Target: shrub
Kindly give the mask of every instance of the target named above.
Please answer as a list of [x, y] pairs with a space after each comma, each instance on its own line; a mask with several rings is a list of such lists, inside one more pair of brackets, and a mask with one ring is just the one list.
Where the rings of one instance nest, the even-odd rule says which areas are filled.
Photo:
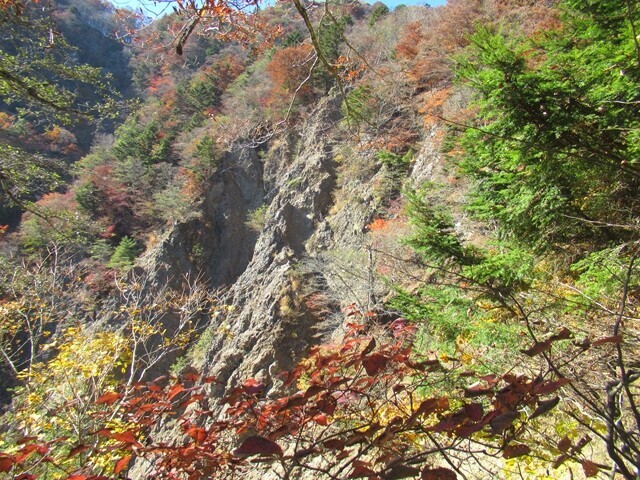
[[262, 230], [265, 224], [268, 205], [265, 204], [248, 213], [245, 223], [245, 226], [250, 230], [256, 233], [260, 233]]

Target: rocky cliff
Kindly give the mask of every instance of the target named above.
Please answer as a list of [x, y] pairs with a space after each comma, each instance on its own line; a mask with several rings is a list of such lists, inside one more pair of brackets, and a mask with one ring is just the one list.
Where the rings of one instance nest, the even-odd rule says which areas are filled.
[[[209, 317], [205, 333], [187, 355], [189, 365], [220, 380], [210, 393], [218, 399], [229, 388], [248, 378], [256, 378], [271, 388], [278, 386], [277, 374], [292, 368], [312, 345], [335, 333], [342, 324], [341, 308], [353, 303], [361, 310], [378, 309], [389, 290], [373, 272], [377, 260], [367, 226], [381, 211], [392, 177], [371, 152], [355, 149], [356, 143], [339, 124], [339, 98], [324, 100], [306, 123], [295, 131], [273, 136], [269, 142], [258, 147], [240, 146], [223, 157], [202, 205], [202, 214], [196, 219], [174, 225], [145, 260], [147, 268], [155, 274], [158, 282], [177, 280], [185, 276], [203, 275], [214, 289], [221, 290], [220, 304], [226, 306]], [[437, 150], [427, 135], [408, 181], [415, 184], [431, 177], [440, 168]], [[258, 211], [260, 219], [248, 220]]]
[[[337, 280], [323, 278], [323, 273], [314, 270], [312, 259], [346, 243], [358, 249], [367, 222], [374, 214], [375, 202], [371, 199], [351, 207], [343, 201], [341, 209], [330, 213], [336, 203], [337, 175], [336, 151], [341, 133], [336, 124], [339, 113], [339, 102], [334, 99], [323, 102], [307, 124], [295, 132], [273, 137], [269, 144], [256, 148], [241, 146], [221, 159], [216, 175], [202, 205], [202, 215], [197, 219], [174, 225], [153, 252], [146, 257], [146, 267], [157, 273], [159, 282], [202, 273], [214, 289], [225, 289], [221, 299], [226, 313], [213, 315], [191, 358], [194, 367], [218, 378], [223, 382], [212, 395], [221, 396], [225, 387], [252, 376], [273, 387], [276, 374], [293, 366], [323, 331], [323, 320], [306, 299], [318, 289]], [[248, 220], [257, 210], [261, 218], [249, 225]], [[335, 310], [340, 308], [339, 302], [328, 302]]]

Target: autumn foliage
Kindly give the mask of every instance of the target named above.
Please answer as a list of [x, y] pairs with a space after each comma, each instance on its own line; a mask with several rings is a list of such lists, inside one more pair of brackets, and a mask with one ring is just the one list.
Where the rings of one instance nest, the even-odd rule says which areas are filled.
[[286, 113], [287, 107], [295, 101], [299, 104], [307, 104], [313, 99], [314, 91], [311, 80], [312, 68], [316, 62], [311, 45], [303, 44], [277, 50], [265, 70], [272, 82], [272, 86], [267, 103], [268, 107]]
[[[624, 108], [635, 119], [633, 89], [621, 88], [636, 70], [635, 64], [594, 90], [572, 80], [553, 83], [544, 106], [534, 96], [520, 108], [509, 95], [511, 87], [521, 87], [524, 101], [546, 82], [515, 81], [502, 58], [496, 58], [490, 100], [502, 91], [506, 102], [488, 109], [464, 149], [452, 132], [474, 122], [471, 91], [491, 69], [478, 62], [476, 85], [455, 86], [453, 70], [462, 55], [501, 54], [500, 49], [484, 48], [470, 54], [477, 23], [488, 24], [484, 41], [516, 34], [541, 42], [512, 66], [533, 69], [543, 65], [543, 31], [559, 28], [549, 3], [523, 0], [451, 0], [440, 9], [410, 8], [370, 19], [366, 26], [330, 16], [352, 7], [307, 5], [320, 42], [313, 47], [301, 21], [286, 26], [291, 35], [273, 48], [272, 39], [294, 7], [278, 4], [264, 17], [248, 15], [255, 3], [244, 0], [238, 10], [223, 2], [175, 2], [179, 15], [167, 16], [138, 34], [133, 63], [136, 86], [149, 98], [110, 140], [106, 136], [74, 169], [78, 177], [73, 185], [41, 195], [20, 226], [16, 249], [31, 256], [12, 260], [37, 270], [58, 272], [45, 303], [40, 282], [0, 296], [0, 346], [19, 386], [1, 427], [8, 434], [0, 440], [0, 478], [90, 480], [144, 476], [151, 478], [243, 478], [248, 470], [265, 470], [282, 478], [385, 479], [451, 480], [464, 475], [468, 464], [479, 465], [487, 479], [538, 461], [546, 469], [578, 465], [588, 478], [604, 473], [606, 455], [628, 479], [638, 448], [637, 366], [633, 351], [637, 305], [637, 232], [627, 194], [635, 189], [636, 128], [613, 122], [612, 108]], [[305, 308], [312, 322], [333, 321], [360, 281], [371, 305], [361, 310], [353, 303], [334, 334], [343, 338], [293, 354], [306, 357], [288, 373], [261, 373], [238, 383], [194, 373], [187, 356], [176, 359], [171, 376], [148, 380], [169, 369], [166, 357], [180, 354], [192, 345], [206, 322], [216, 329], [212, 298], [200, 299], [190, 312], [174, 296], [148, 298], [149, 285], [135, 281], [135, 258], [146, 238], [160, 238], [168, 252], [177, 238], [183, 269], [213, 271], [212, 239], [230, 226], [216, 195], [223, 180], [236, 176], [235, 151], [247, 151], [275, 188], [303, 188], [309, 182], [286, 165], [311, 137], [293, 122], [322, 123], [311, 115], [319, 103], [327, 109], [322, 128], [333, 199], [310, 222], [329, 226], [339, 246], [340, 215], [358, 203], [353, 234], [366, 240], [352, 248], [317, 247], [320, 253], [344, 258], [346, 273], [367, 261], [360, 279], [342, 281], [343, 297], [334, 298], [331, 285], [303, 285], [308, 294], [285, 313], [292, 318]], [[588, 122], [576, 113], [572, 132], [561, 121], [543, 143], [534, 136], [519, 154], [571, 140], [598, 119], [611, 120], [584, 142], [587, 161], [572, 163], [577, 150], [572, 143], [567, 161], [550, 154], [554, 162], [541, 178], [526, 169], [544, 166], [539, 154], [515, 163], [511, 144], [486, 152], [481, 147], [522, 138], [515, 127], [529, 114], [535, 121], [526, 132], [545, 132], [559, 116], [571, 113], [590, 95], [608, 91], [612, 85], [621, 89], [594, 102]], [[26, 137], [57, 155], [73, 158], [77, 151], [75, 135], [58, 125], [46, 126], [41, 135], [18, 116], [0, 112], [1, 135]], [[515, 218], [513, 241], [517, 242], [562, 201], [570, 198], [566, 211], [543, 226], [571, 240], [542, 258], [493, 234]], [[595, 235], [577, 237], [561, 226], [584, 204], [600, 216], [576, 219], [583, 230], [597, 229], [607, 243], [607, 251], [592, 251]], [[471, 171], [485, 188], [493, 179], [494, 211], [484, 203], [468, 204], [467, 192], [452, 188], [472, 181]], [[421, 208], [404, 215], [401, 194], [428, 177], [430, 196]], [[630, 145], [611, 161], [611, 175], [591, 174], [591, 162], [620, 145], [614, 134]], [[563, 182], [549, 202], [541, 201], [558, 171], [579, 167], [578, 174]], [[398, 250], [398, 238], [418, 217], [412, 251]], [[590, 82], [628, 54], [610, 60], [604, 49]], [[59, 273], [58, 250], [86, 268]], [[475, 165], [460, 171], [457, 155], [476, 148]], [[63, 329], [70, 322], [110, 330], [85, 337], [83, 328]], [[486, 137], [493, 112], [515, 134], [509, 139], [500, 124]], [[265, 40], [259, 48], [226, 41], [251, 37]], [[531, 186], [530, 195], [503, 194], [518, 185]], [[614, 229], [624, 230], [625, 242], [611, 248]], [[0, 9], [18, 7], [27, 2], [0, 0]], [[0, 226], [3, 243], [14, 236], [12, 227]], [[514, 104], [515, 122], [498, 112]], [[379, 295], [376, 284], [401, 278]], [[324, 265], [311, 273], [331, 283]], [[226, 323], [217, 326], [226, 341], [233, 335]], [[611, 226], [608, 212], [630, 221]], [[548, 75], [562, 74], [565, 57]], [[483, 213], [486, 226], [468, 226]], [[166, 331], [181, 311], [183, 322]], [[563, 102], [559, 86], [571, 90]], [[441, 147], [458, 163], [447, 163]], [[510, 209], [518, 215], [491, 216]], [[274, 211], [265, 205], [255, 217]], [[589, 149], [604, 139], [600, 152]], [[437, 190], [441, 179], [451, 190]], [[212, 348], [203, 334], [201, 348]], [[573, 86], [586, 89], [574, 97]], [[564, 47], [578, 48], [572, 38]], [[637, 42], [626, 49], [638, 53]], [[38, 254], [48, 261], [33, 263]]]
[[[297, 367], [269, 385], [255, 378], [227, 390], [220, 407], [207, 394], [210, 385], [217, 385], [215, 377], [204, 378], [194, 373], [184, 373], [181, 378], [141, 383], [105, 392], [94, 400], [97, 418], [105, 422], [78, 445], [66, 445], [63, 437], [44, 442], [38, 437], [21, 438], [13, 451], [0, 454], [0, 471], [18, 476], [33, 471], [34, 465], [54, 463], [52, 452], [64, 445], [70, 458], [80, 454], [98, 457], [117, 452], [113, 465], [98, 471], [88, 463], [76, 471], [62, 473], [56, 478], [115, 478], [129, 467], [133, 458], [144, 463], [147, 474], [156, 478], [196, 478], [223, 472], [241, 474], [242, 470], [260, 465], [293, 479], [304, 470], [315, 471], [319, 477], [384, 479], [399, 478], [458, 478], [445, 461], [448, 454], [456, 455], [456, 446], [462, 441], [477, 442], [506, 459], [527, 455], [533, 450], [525, 442], [533, 419], [551, 411], [558, 403], [557, 391], [570, 380], [548, 376], [535, 378], [514, 374], [477, 376], [456, 366], [450, 359], [416, 355], [411, 348], [415, 328], [399, 318], [374, 339], [361, 323], [348, 324], [348, 334], [342, 344], [315, 347]], [[172, 420], [179, 430], [172, 441], [154, 441], [153, 428]], [[445, 395], [438, 386], [454, 380], [467, 385], [460, 396]]]

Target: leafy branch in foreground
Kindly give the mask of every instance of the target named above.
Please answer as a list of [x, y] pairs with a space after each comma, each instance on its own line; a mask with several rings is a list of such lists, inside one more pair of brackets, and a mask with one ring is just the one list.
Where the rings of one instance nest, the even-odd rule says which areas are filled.
[[[510, 373], [473, 379], [474, 374], [449, 367], [436, 358], [413, 355], [411, 347], [414, 328], [401, 319], [389, 325], [384, 342], [365, 334], [363, 325], [349, 324], [350, 332], [341, 345], [317, 347], [292, 371], [283, 375], [281, 387], [298, 389], [295, 394], [267, 395], [268, 386], [254, 378], [227, 392], [224, 412], [210, 404], [206, 385], [217, 380], [188, 372], [179, 379], [132, 384], [121, 389], [104, 392], [96, 401], [105, 410], [96, 417], [105, 419], [104, 427], [99, 427], [80, 443], [71, 446], [68, 456], [87, 455], [87, 464], [58, 478], [88, 478], [94, 474], [113, 479], [128, 469], [134, 457], [145, 466], [147, 474], [156, 478], [200, 478], [207, 475], [238, 475], [251, 466], [269, 469], [282, 478], [297, 478], [304, 471], [313, 472], [318, 478], [337, 479], [350, 478], [389, 479], [412, 478], [435, 479], [464, 477], [464, 462], [481, 450], [490, 457], [509, 459], [533, 454], [537, 447], [526, 442], [530, 431], [536, 427], [534, 419], [552, 410], [558, 402], [556, 392], [570, 381], [550, 374], [534, 378]], [[14, 475], [32, 471], [34, 465], [54, 462], [52, 453], [65, 441], [26, 437], [0, 455], [0, 471]], [[182, 432], [174, 440], [155, 441], [152, 432], [155, 426], [172, 421]], [[110, 466], [96, 470], [89, 459], [117, 450], [119, 459]], [[460, 394], [443, 395], [442, 382], [455, 379], [464, 388]], [[567, 457], [581, 460], [580, 449], [575, 447]], [[115, 419], [125, 429], [108, 427]]]

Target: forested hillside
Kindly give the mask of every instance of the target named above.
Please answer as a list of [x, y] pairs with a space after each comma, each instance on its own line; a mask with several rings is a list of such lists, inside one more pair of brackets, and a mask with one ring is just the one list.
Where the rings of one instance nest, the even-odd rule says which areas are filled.
[[174, 1], [167, 16], [151, 19], [100, 0], [0, 1], [0, 376], [0, 479], [219, 478], [266, 479], [454, 479], [637, 478], [640, 474], [640, 387], [638, 225], [640, 186], [640, 8], [631, 0], [449, 0], [444, 7], [400, 6], [392, 11], [382, 3], [281, 1], [269, 6], [252, 2]]

